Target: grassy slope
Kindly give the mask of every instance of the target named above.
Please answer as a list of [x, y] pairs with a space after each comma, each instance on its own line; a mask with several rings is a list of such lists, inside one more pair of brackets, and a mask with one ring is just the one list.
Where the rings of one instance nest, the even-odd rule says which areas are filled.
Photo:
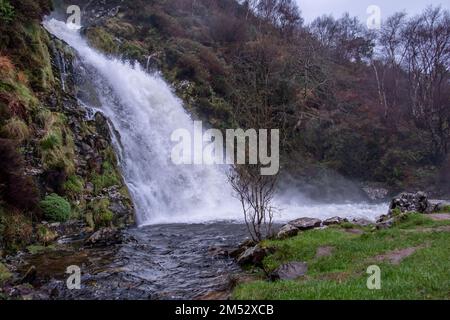
[[[267, 269], [272, 270], [283, 263], [291, 261], [307, 261], [309, 269], [306, 277], [293, 281], [282, 281], [278, 282], [258, 281], [240, 285], [234, 290], [234, 299], [450, 299], [450, 232], [419, 232], [420, 229], [449, 225], [450, 221], [435, 222], [425, 216], [413, 214], [405, 221], [389, 230], [375, 231], [366, 230], [364, 234], [352, 234], [339, 227], [309, 231], [290, 239], [279, 241], [269, 241], [264, 244], [278, 248], [276, 253], [266, 258], [264, 262]], [[393, 250], [418, 246], [424, 246], [412, 255], [406, 258], [398, 265], [376, 260], [376, 256]], [[366, 284], [369, 275], [366, 273], [367, 267], [374, 264], [381, 268], [382, 290], [368, 290]], [[333, 246], [334, 250], [331, 256], [319, 258], [314, 257], [319, 246]]]

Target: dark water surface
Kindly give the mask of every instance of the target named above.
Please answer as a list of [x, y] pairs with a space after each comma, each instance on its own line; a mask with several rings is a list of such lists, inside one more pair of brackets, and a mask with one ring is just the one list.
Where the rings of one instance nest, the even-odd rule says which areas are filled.
[[[223, 255], [223, 252], [234, 248], [246, 238], [246, 229], [244, 225], [228, 223], [213, 223], [211, 224], [187, 224], [157, 225], [131, 229], [124, 231], [125, 243], [102, 249], [76, 249], [74, 244], [69, 244], [67, 250], [59, 250], [25, 258], [24, 270], [32, 265], [36, 266], [38, 282], [42, 292], [54, 299], [195, 299], [212, 292], [225, 290], [229, 284], [230, 276], [241, 271], [232, 259]], [[68, 276], [64, 272], [69, 265], [79, 265], [82, 271], [82, 290], [68, 290], [65, 283]]]

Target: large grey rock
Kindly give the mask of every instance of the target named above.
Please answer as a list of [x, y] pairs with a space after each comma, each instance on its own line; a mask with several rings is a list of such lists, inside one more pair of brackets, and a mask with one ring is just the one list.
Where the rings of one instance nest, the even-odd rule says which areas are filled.
[[289, 262], [291, 263], [284, 264], [271, 273], [270, 277], [272, 281], [281, 280], [293, 280], [305, 275], [308, 269], [307, 264], [303, 262]]
[[277, 238], [280, 239], [284, 239], [295, 236], [299, 233], [299, 229], [289, 224], [286, 224], [280, 229], [277, 235]]
[[256, 265], [260, 265], [262, 264], [262, 260], [267, 256], [268, 252], [268, 250], [258, 245], [254, 246], [247, 249], [237, 258], [237, 263], [240, 265], [245, 265], [249, 264]]
[[229, 256], [235, 259], [236, 259], [243, 253], [248, 249], [251, 247], [254, 247], [257, 243], [254, 241], [250, 239], [248, 239], [244, 241], [235, 249], [230, 251]]
[[323, 221], [323, 225], [327, 226], [331, 225], [335, 225], [340, 224], [346, 222], [348, 222], [348, 220], [344, 218], [336, 217], [331, 217], [333, 218], [329, 218]]
[[314, 218], [299, 218], [301, 219], [297, 219], [290, 222], [288, 224], [300, 230], [307, 230], [320, 227], [322, 223], [322, 221], [318, 219]]
[[389, 214], [392, 214], [395, 209], [400, 210], [400, 212], [412, 212], [427, 213], [431, 213], [433, 209], [433, 205], [429, 202], [427, 194], [420, 191], [416, 193], [409, 193], [405, 192], [396, 197], [391, 201]]

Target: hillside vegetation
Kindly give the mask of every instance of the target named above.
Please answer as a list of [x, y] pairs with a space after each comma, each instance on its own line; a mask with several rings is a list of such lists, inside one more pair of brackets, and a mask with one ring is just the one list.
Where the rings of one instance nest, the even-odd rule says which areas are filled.
[[77, 1], [84, 11], [83, 24], [88, 26], [84, 31], [92, 45], [107, 53], [138, 61], [151, 70], [161, 70], [166, 78], [172, 83], [191, 111], [217, 128], [278, 128], [282, 130], [284, 171], [306, 180], [329, 168], [353, 180], [379, 182], [393, 190], [427, 188], [432, 192], [448, 193], [450, 165], [448, 155], [450, 102], [449, 68], [449, 11], [430, 7], [419, 16], [413, 17], [397, 14], [387, 19], [381, 31], [370, 32], [355, 18], [345, 15], [338, 19], [326, 16], [320, 17], [309, 25], [303, 23], [300, 10], [292, 0], [255, 1], [211, 0], [110, 1], [102, 6], [85, 1]]
[[[1, 0], [0, 5], [0, 255], [23, 249], [32, 244], [46, 246], [61, 235], [57, 229], [59, 224], [74, 221], [81, 221], [81, 230], [92, 231], [105, 226], [121, 226], [133, 219], [132, 214], [127, 217], [113, 215], [105, 203], [110, 198], [105, 188], [114, 187], [121, 190], [124, 202], [131, 208], [131, 202], [116, 165], [116, 159], [107, 135], [101, 135], [102, 121], [101, 116], [90, 122], [85, 121], [84, 111], [77, 105], [70, 79], [74, 76], [69, 74], [64, 89], [57, 59], [64, 59], [69, 70], [75, 55], [66, 45], [52, 38], [40, 24], [44, 16], [52, 11], [51, 1], [17, 1]], [[106, 125], [103, 118], [103, 130]]]

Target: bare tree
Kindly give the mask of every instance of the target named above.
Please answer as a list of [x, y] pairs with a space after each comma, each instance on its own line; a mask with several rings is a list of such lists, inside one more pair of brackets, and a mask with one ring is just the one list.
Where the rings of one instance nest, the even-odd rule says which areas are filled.
[[424, 13], [409, 22], [403, 33], [405, 44], [405, 55], [404, 68], [408, 71], [409, 81], [409, 93], [411, 104], [411, 113], [418, 127], [427, 130], [431, 139], [433, 152], [436, 159], [442, 159], [448, 152], [450, 136], [450, 95], [449, 91], [450, 73], [450, 13], [439, 8], [429, 7]]
[[275, 188], [278, 176], [265, 176], [260, 174], [260, 165], [235, 165], [230, 170], [228, 174], [229, 181], [234, 191], [242, 206], [245, 222], [248, 230], [253, 240], [258, 242], [271, 235], [272, 231], [274, 213], [276, 212], [276, 208], [272, 204], [273, 197], [275, 192]]

